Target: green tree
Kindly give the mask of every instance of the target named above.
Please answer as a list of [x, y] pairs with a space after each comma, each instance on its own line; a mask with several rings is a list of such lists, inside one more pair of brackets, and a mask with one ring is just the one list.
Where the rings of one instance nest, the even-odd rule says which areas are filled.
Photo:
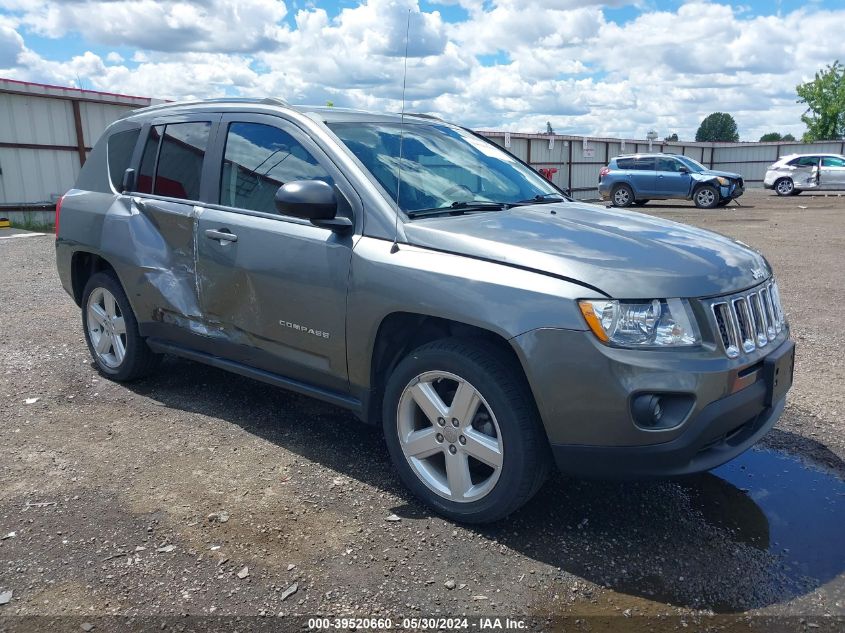
[[664, 141], [670, 141], [675, 142], [679, 141], [679, 138], [677, 133], [672, 133], [672, 134], [664, 138]]
[[845, 137], [845, 67], [837, 61], [820, 71], [816, 72], [814, 80], [797, 86], [798, 103], [803, 103], [807, 105], [807, 110], [800, 118], [808, 128], [802, 139], [806, 142], [837, 139]]
[[780, 141], [783, 139], [782, 135], [778, 132], [772, 132], [764, 134], [760, 137], [759, 142], [773, 142]]
[[783, 137], [779, 140], [792, 142], [796, 141], [796, 138], [790, 133], [786, 133], [788, 134], [781, 136]]
[[739, 136], [736, 123], [733, 117], [729, 113], [715, 112], [704, 118], [696, 133], [695, 141], [700, 142], [735, 142], [739, 141]]

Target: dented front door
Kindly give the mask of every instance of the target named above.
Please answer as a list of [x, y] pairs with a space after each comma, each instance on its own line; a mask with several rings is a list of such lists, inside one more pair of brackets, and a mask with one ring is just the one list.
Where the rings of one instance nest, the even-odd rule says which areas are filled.
[[347, 373], [345, 347], [346, 294], [351, 256], [351, 239], [316, 226], [216, 209], [202, 209], [197, 226], [197, 268], [199, 292], [210, 335], [215, 339], [215, 353], [287, 377], [338, 390], [346, 388]]
[[346, 189], [345, 202], [356, 197], [346, 181], [313, 140], [292, 123], [274, 115], [242, 114], [222, 116], [217, 143], [211, 154], [218, 176], [213, 204], [206, 204], [197, 215], [197, 282], [199, 295], [208, 330], [207, 340], [213, 342], [215, 354], [309, 384], [340, 391], [348, 388], [345, 343], [346, 299], [354, 232], [345, 236], [295, 217], [281, 216], [275, 209], [274, 196], [280, 185], [296, 180], [318, 179]]

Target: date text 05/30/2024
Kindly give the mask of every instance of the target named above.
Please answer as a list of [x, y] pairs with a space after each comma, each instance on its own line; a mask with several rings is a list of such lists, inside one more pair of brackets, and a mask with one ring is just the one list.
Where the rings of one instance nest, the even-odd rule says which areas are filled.
[[523, 630], [527, 628], [526, 621], [517, 618], [503, 617], [477, 617], [473, 618], [461, 617], [416, 617], [397, 620], [389, 618], [309, 618], [307, 624], [308, 630], [382, 630], [401, 629], [424, 630], [474, 630], [507, 631]]

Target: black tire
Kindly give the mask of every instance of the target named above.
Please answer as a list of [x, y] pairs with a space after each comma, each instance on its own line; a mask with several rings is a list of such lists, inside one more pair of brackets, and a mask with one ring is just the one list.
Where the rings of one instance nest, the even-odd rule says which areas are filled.
[[[413, 351], [398, 364], [387, 381], [383, 406], [383, 427], [388, 451], [401, 479], [411, 492], [436, 512], [453, 520], [466, 523], [488, 523], [506, 517], [528, 501], [547, 479], [551, 465], [551, 452], [532, 395], [521, 371], [507, 355], [488, 342], [451, 338], [432, 342]], [[454, 501], [440, 495], [427, 486], [412, 469], [403, 451], [399, 436], [399, 406], [404, 391], [415, 378], [429, 371], [447, 372], [469, 382], [487, 403], [498, 425], [502, 447], [502, 464], [498, 478], [490, 491], [475, 501]]]
[[693, 194], [693, 200], [696, 207], [706, 209], [711, 209], [716, 207], [720, 198], [719, 193], [716, 188], [710, 185], [702, 185], [697, 188]]
[[640, 200], [636, 200], [634, 203], [634, 205], [639, 206], [643, 206], [647, 204], [647, 203], [651, 201], [648, 199], [644, 199]]
[[629, 207], [634, 203], [634, 194], [632, 188], [626, 184], [619, 184], [614, 187], [611, 193], [611, 202], [614, 206], [622, 208]]
[[[109, 379], [121, 382], [131, 381], [146, 376], [156, 368], [161, 360], [162, 356], [153, 352], [148, 346], [144, 338], [140, 336], [136, 319], [122, 286], [113, 273], [104, 271], [94, 274], [88, 281], [82, 295], [82, 322], [86, 343], [100, 373]], [[95, 349], [89, 328], [89, 301], [92, 294], [99, 289], [108, 291], [114, 298], [125, 326], [125, 353], [120, 363], [109, 365]]]
[[720, 200], [717, 204], [717, 207], [725, 207], [729, 205], [732, 201], [732, 199], [722, 199], [724, 200]]
[[781, 178], [776, 181], [773, 186], [775, 193], [779, 196], [788, 196], [797, 195], [797, 190], [795, 189], [794, 182], [790, 177], [784, 177], [786, 178]]

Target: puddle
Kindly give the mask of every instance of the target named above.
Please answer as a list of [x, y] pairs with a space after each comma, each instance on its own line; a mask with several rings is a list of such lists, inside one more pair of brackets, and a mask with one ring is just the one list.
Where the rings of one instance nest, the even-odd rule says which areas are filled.
[[[738, 528], [736, 532], [750, 536], [749, 542], [782, 558], [796, 574], [809, 577], [823, 583], [845, 572], [845, 481], [825, 471], [808, 466], [797, 459], [775, 451], [751, 450], [733, 461], [713, 471], [713, 475], [733, 485], [756, 506], [756, 511], [742, 503], [729, 507], [736, 512], [720, 512], [721, 521]], [[706, 507], [701, 507], [702, 512], [707, 516]]]
[[[557, 478], [549, 483], [529, 505], [504, 526], [484, 530], [485, 534], [521, 553], [602, 587], [607, 598], [619, 605], [668, 604], [729, 614], [781, 605], [821, 589], [836, 612], [845, 599], [845, 481], [827, 471], [811, 467], [787, 454], [768, 450], [752, 450], [713, 472], [675, 481], [627, 482], [598, 482]], [[541, 608], [553, 608], [548, 604], [537, 604]]]

